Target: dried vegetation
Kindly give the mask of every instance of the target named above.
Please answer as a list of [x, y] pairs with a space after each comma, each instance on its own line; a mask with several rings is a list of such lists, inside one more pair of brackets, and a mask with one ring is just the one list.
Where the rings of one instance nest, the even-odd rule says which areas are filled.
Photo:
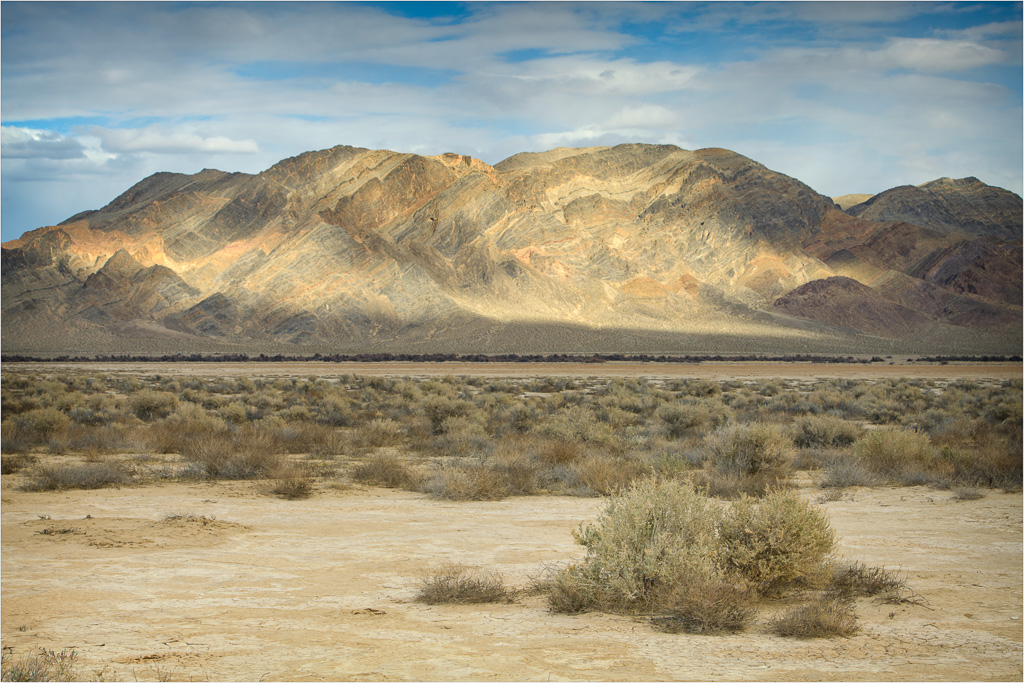
[[610, 495], [649, 475], [691, 481], [714, 496], [734, 499], [786, 488], [796, 471], [808, 470], [822, 488], [881, 485], [924, 485], [951, 490], [956, 500], [972, 500], [992, 488], [1021, 488], [1021, 382], [902, 380], [737, 381], [570, 378], [499, 379], [443, 377], [420, 380], [345, 375], [338, 378], [211, 378], [74, 373], [3, 373], [3, 474], [16, 474], [29, 490], [138, 485], [154, 479], [246, 479], [278, 481], [264, 490], [290, 499], [313, 494], [322, 482], [345, 479], [363, 484], [409, 489], [447, 500], [493, 500], [509, 496], [552, 493], [582, 496]]
[[[144, 485], [155, 480], [255, 480], [266, 494], [295, 500], [347, 482], [415, 491], [443, 500], [492, 500], [523, 495], [609, 496], [599, 521], [576, 532], [586, 558], [551, 572], [543, 587], [553, 611], [571, 614], [595, 610], [646, 617], [657, 628], [668, 632], [723, 633], [748, 629], [766, 603], [788, 606], [766, 624], [777, 635], [802, 638], [846, 636], [856, 633], [855, 601], [867, 597], [898, 604], [920, 604], [898, 573], [835, 559], [835, 539], [826, 514], [791, 491], [794, 475], [804, 470], [826, 491], [820, 502], [841, 500], [847, 486], [923, 485], [950, 490], [955, 501], [971, 501], [993, 488], [1021, 489], [1022, 385], [1019, 379], [1000, 383], [881, 380], [741, 381], [537, 378], [524, 380], [445, 377], [421, 380], [356, 376], [261, 379], [3, 372], [2, 464], [5, 480], [28, 491]], [[417, 599], [431, 604], [514, 601], [519, 594], [499, 577], [448, 563], [427, 574]], [[69, 658], [47, 652], [29, 663], [5, 658], [5, 680], [35, 666], [63, 667]]]

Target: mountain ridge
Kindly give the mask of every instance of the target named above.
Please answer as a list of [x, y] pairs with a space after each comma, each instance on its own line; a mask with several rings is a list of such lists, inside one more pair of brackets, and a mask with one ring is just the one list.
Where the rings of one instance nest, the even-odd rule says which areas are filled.
[[[3, 351], [60, 350], [72, 337], [107, 338], [127, 348], [167, 332], [167, 343], [212, 347], [303, 347], [363, 351], [387, 346], [475, 352], [485, 338], [494, 349], [509, 326], [562, 329], [616, 330], [617, 336], [658, 341], [686, 353], [686, 334], [726, 336], [740, 353], [745, 339], [776, 339], [789, 350], [803, 343], [818, 348], [977, 347], [980, 353], [1019, 347], [1020, 197], [970, 178], [929, 182], [909, 198], [899, 187], [842, 211], [836, 203], [800, 182], [728, 150], [635, 144], [520, 153], [494, 165], [455, 152], [431, 156], [340, 146], [287, 158], [256, 175], [206, 169], [194, 175], [159, 173], [142, 180], [98, 210], [84, 212], [3, 245]], [[871, 291], [843, 288], [844, 295], [906, 307], [922, 317], [916, 326], [882, 325], [870, 316], [840, 320], [798, 296], [776, 303], [805, 284], [837, 277], [852, 279]], [[49, 342], [33, 338], [34, 318], [50, 315], [54, 334]], [[907, 205], [916, 206], [918, 224], [904, 220]]]

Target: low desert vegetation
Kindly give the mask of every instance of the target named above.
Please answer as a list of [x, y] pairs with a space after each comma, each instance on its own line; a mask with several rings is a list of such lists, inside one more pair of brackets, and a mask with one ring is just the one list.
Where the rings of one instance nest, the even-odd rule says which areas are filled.
[[15, 657], [9, 648], [5, 647], [2, 653], [2, 662], [0, 666], [3, 681], [73, 681], [84, 680], [76, 669], [77, 652], [72, 649], [66, 649], [59, 651], [41, 649], [37, 652], [19, 657]]
[[422, 585], [416, 597], [417, 601], [432, 605], [447, 604], [511, 603], [517, 599], [519, 590], [506, 586], [500, 574], [483, 572], [473, 569], [461, 564], [448, 562], [441, 565], [422, 576]]
[[780, 635], [804, 638], [848, 636], [857, 631], [854, 604], [857, 597], [900, 593], [905, 587], [903, 580], [888, 571], [855, 563], [839, 563], [834, 556], [836, 540], [825, 512], [789, 491], [772, 489], [760, 497], [742, 497], [728, 506], [687, 482], [651, 478], [637, 481], [610, 499], [596, 523], [577, 530], [576, 540], [587, 549], [585, 558], [558, 571], [548, 583], [550, 609], [567, 614], [598, 611], [647, 617], [655, 627], [665, 631], [710, 634], [744, 631], [753, 621], [765, 600], [798, 602], [770, 624], [772, 631]]
[[[86, 370], [46, 373], [4, 371], [2, 378], [2, 469], [29, 490], [140, 485], [159, 479], [250, 479], [271, 483], [262, 489], [273, 496], [300, 497], [344, 480], [364, 485], [401, 488], [448, 500], [494, 500], [509, 496], [555, 494], [581, 496], [610, 496], [649, 476], [690, 481], [718, 498], [760, 497], [787, 487], [804, 470], [824, 489], [885, 485], [924, 485], [947, 490], [964, 502], [991, 489], [1020, 490], [1022, 477], [1022, 384], [1018, 379], [1004, 382], [909, 380], [656, 380], [640, 378], [533, 378], [529, 379], [338, 377], [223, 378], [91, 373]], [[162, 457], [163, 466], [146, 465]]]

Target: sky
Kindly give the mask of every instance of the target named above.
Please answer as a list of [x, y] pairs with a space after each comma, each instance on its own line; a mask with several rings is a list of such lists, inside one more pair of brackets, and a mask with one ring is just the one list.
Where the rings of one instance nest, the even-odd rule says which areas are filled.
[[255, 173], [293, 155], [341, 144], [422, 154], [463, 153], [493, 164], [518, 152], [635, 142], [728, 148], [804, 182], [822, 194], [877, 193], [896, 186], [967, 175], [1022, 194], [1022, 5], [1017, 2], [708, 2], [472, 2], [264, 2], [3, 2], [0, 6], [0, 183], [2, 240], [104, 205], [147, 175], [160, 171], [194, 173], [206, 168]]

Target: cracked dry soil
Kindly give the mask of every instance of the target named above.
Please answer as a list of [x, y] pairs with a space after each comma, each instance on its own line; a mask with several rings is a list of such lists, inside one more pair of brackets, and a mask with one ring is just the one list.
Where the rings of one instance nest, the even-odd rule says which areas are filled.
[[[526, 586], [548, 566], [583, 557], [570, 532], [581, 523], [594, 520], [602, 507], [600, 499], [532, 497], [493, 502], [450, 503], [409, 492], [369, 488], [324, 489], [308, 500], [288, 501], [258, 495], [250, 483], [162, 484], [138, 489], [28, 493], [5, 487], [2, 505], [2, 641], [17, 657], [39, 648], [76, 648], [80, 674], [127, 680], [1020, 680], [1022, 675], [1022, 494], [993, 491], [978, 501], [953, 501], [948, 492], [919, 488], [850, 489], [842, 500], [826, 504], [844, 558], [903, 571], [921, 604], [883, 604], [866, 597], [857, 603], [860, 634], [835, 640], [796, 640], [771, 635], [764, 622], [784, 604], [767, 604], [752, 629], [737, 635], [705, 636], [660, 633], [642, 620], [606, 614], [562, 615], [549, 612], [543, 596], [531, 595], [508, 605], [427, 606], [413, 601], [423, 572], [446, 559], [501, 572], [509, 584]], [[803, 493], [812, 499], [821, 492], [804, 484]]]

